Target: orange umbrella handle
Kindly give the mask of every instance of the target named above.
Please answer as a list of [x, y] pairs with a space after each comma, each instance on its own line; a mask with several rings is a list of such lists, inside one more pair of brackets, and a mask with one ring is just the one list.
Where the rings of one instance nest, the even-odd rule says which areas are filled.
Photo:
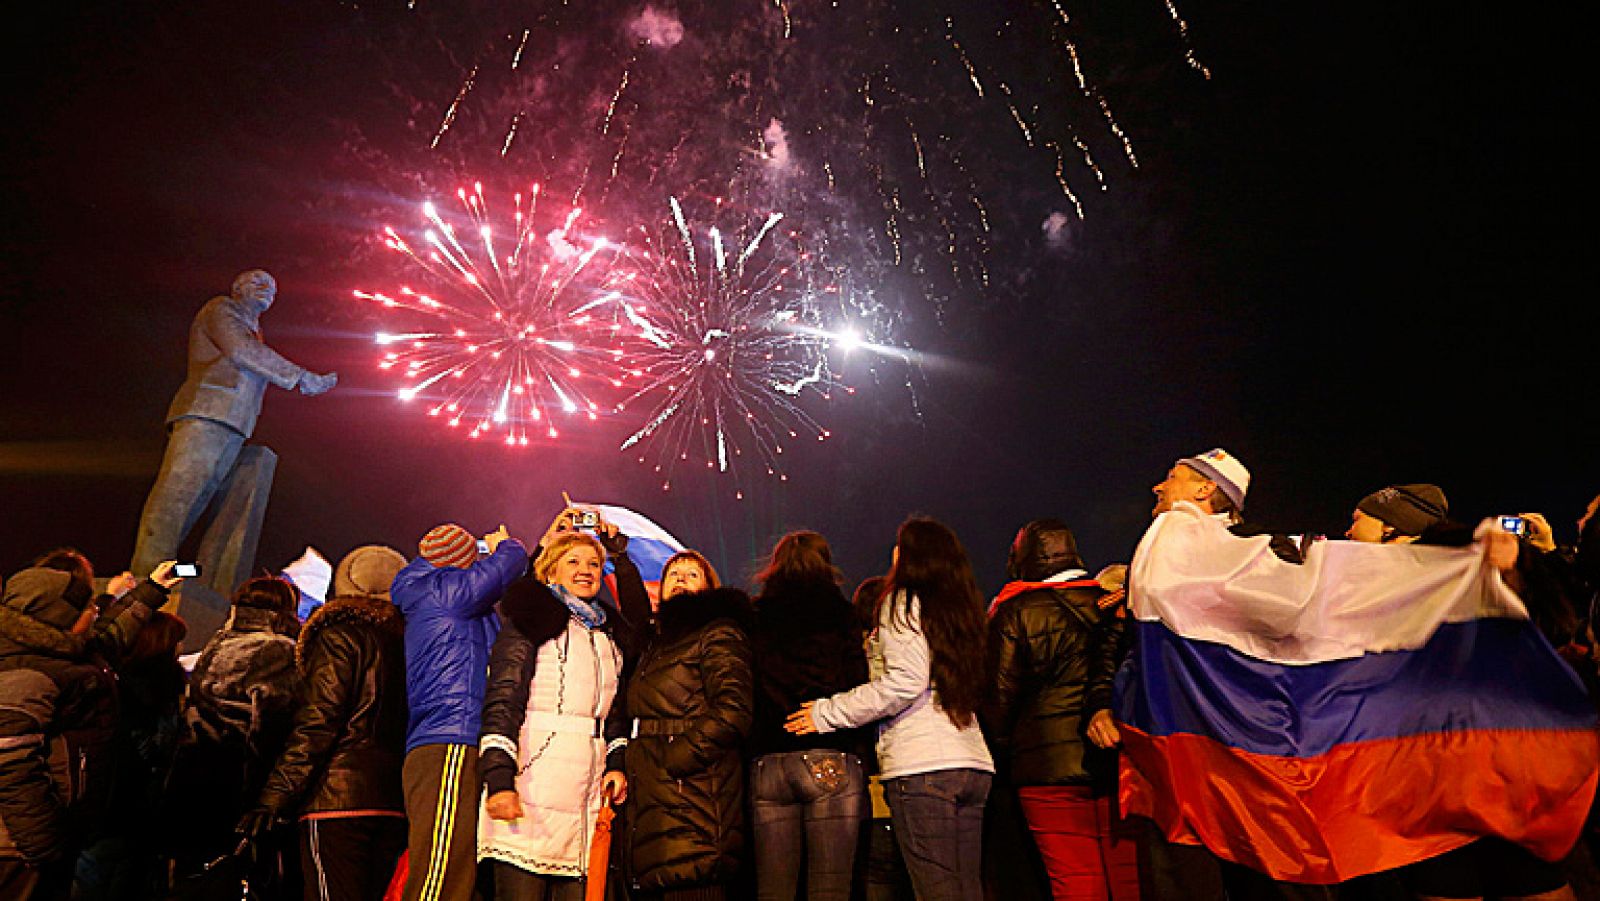
[[601, 808], [598, 813], [590, 851], [586, 878], [585, 901], [604, 901], [607, 887], [607, 873], [612, 833], [612, 823], [615, 815], [608, 796], [603, 795]]

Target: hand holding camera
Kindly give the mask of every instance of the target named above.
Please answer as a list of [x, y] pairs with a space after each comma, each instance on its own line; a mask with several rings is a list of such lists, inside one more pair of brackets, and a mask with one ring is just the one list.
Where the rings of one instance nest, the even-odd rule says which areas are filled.
[[496, 551], [500, 543], [510, 538], [507, 527], [503, 522], [496, 530], [485, 535], [479, 543], [481, 553], [492, 554]]

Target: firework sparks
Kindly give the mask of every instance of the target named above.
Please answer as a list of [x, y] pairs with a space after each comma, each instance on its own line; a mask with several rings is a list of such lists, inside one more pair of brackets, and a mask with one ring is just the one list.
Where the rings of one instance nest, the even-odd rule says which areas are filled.
[[696, 228], [673, 197], [669, 226], [654, 231], [640, 227], [639, 244], [629, 253], [636, 268], [620, 302], [630, 327], [626, 378], [634, 380], [634, 390], [617, 408], [650, 404], [646, 421], [621, 444], [622, 450], [638, 449], [640, 463], [653, 463], [668, 490], [677, 466], [692, 465], [735, 476], [751, 466], [770, 477], [786, 480], [779, 461], [793, 441], [826, 439], [829, 434], [801, 404], [808, 395], [827, 400], [838, 386], [826, 355], [830, 347], [860, 340], [827, 332], [823, 321], [830, 313], [828, 288], [819, 287], [809, 268], [809, 256], [795, 248], [795, 235], [778, 228], [784, 215], [776, 212], [734, 237], [714, 225]]
[[476, 438], [493, 432], [508, 445], [526, 446], [531, 432], [553, 440], [559, 436], [558, 416], [594, 420], [602, 408], [584, 389], [593, 383], [620, 387], [616, 361], [621, 352], [609, 347], [618, 331], [597, 312], [608, 300], [598, 293], [615, 250], [605, 239], [578, 235], [579, 208], [548, 215], [539, 209], [540, 186], [513, 197], [509, 231], [497, 236], [481, 185], [456, 192], [463, 213], [452, 223], [431, 202], [423, 205], [424, 230], [415, 246], [392, 227], [383, 229], [385, 245], [417, 265], [428, 284], [427, 293], [405, 286], [392, 293], [354, 291], [356, 297], [395, 311], [397, 330], [379, 332], [374, 339], [383, 350], [379, 368], [399, 371], [407, 384], [396, 393], [402, 401], [424, 400], [428, 413]]
[[476, 82], [478, 67], [475, 65], [460, 87], [456, 96], [447, 109], [443, 119], [431, 143], [430, 148], [436, 148], [444, 136], [454, 123], [461, 104], [471, 91]]

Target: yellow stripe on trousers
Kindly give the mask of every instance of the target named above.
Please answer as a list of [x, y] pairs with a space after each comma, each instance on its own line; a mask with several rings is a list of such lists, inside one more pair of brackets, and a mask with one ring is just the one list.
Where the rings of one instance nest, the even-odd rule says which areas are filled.
[[459, 787], [459, 780], [466, 749], [463, 745], [449, 745], [447, 749], [433, 831], [427, 875], [417, 901], [438, 901], [443, 888], [453, 830]]

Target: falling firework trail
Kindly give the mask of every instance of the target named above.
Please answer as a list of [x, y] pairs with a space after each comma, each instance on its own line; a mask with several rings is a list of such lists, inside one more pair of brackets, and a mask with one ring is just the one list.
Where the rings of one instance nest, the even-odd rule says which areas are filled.
[[786, 0], [774, 0], [774, 4], [780, 12], [782, 16], [784, 24], [784, 28], [783, 37], [786, 39], [790, 38], [792, 33], [792, 24], [790, 14]]
[[1085, 217], [1081, 203], [1065, 178], [1064, 169], [1064, 158], [1058, 145], [1050, 144], [1056, 151], [1055, 177], [1064, 195], [1072, 204], [1080, 221]]
[[436, 149], [441, 139], [454, 122], [460, 105], [470, 92], [474, 86], [479, 66], [475, 65], [461, 86], [455, 98], [448, 108], [441, 124], [430, 145], [430, 149]]
[[980, 98], [984, 97], [984, 90], [975, 68], [955, 36], [953, 18], [946, 18], [947, 36], [949, 42], [955, 50], [966, 69], [970, 80]]
[[600, 131], [602, 135], [608, 134], [611, 122], [619, 100], [622, 94], [627, 87], [634, 58], [630, 58], [628, 64], [624, 67], [620, 82], [616, 90], [613, 94], [607, 108]]
[[505, 157], [512, 145], [523, 113], [518, 111], [513, 117], [501, 150], [501, 156]]
[[1131, 143], [1113, 114], [1107, 102], [1097, 89], [1091, 85], [1085, 76], [1080, 58], [1075, 44], [1065, 32], [1065, 26], [1069, 19], [1064, 9], [1056, 1], [1056, 8], [1062, 19], [1063, 27], [1058, 30], [1060, 40], [1067, 52], [1080, 93], [1097, 104], [1112, 133], [1122, 143], [1126, 157], [1134, 168], [1138, 168], [1138, 162]]
[[523, 53], [525, 47], [532, 29], [524, 29], [521, 39], [512, 59], [511, 70], [513, 71], [518, 70]]
[[1187, 23], [1181, 16], [1173, 0], [1165, 0], [1166, 8], [1177, 27], [1185, 48], [1185, 58], [1187, 63], [1205, 79], [1209, 80], [1211, 76], [1210, 70], [1199, 61], [1194, 50]]
[[1034, 144], [1033, 134], [1024, 118], [1015, 104], [1010, 88], [1003, 82], [999, 82], [999, 87], [1006, 96], [1006, 105], [1023, 136], [1028, 147], [1032, 148]]

